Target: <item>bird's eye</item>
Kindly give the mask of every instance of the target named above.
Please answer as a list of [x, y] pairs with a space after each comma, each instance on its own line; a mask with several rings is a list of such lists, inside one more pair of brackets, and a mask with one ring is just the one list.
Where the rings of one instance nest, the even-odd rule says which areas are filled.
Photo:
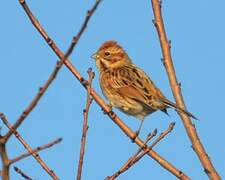
[[104, 54], [105, 56], [109, 56], [110, 54], [109, 50], [108, 52], [107, 50]]

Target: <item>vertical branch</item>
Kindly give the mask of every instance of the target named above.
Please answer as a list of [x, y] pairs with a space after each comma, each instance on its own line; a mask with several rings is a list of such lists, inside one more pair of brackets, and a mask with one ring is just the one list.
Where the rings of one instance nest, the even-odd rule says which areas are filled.
[[[157, 30], [159, 38], [162, 51], [164, 64], [166, 69], [170, 84], [173, 94], [174, 97], [178, 106], [184, 109], [185, 109], [185, 104], [182, 95], [179, 83], [178, 83], [173, 63], [170, 51], [170, 43], [167, 38], [166, 34], [163, 20], [161, 12], [161, 1], [157, 0], [151, 0], [154, 16], [155, 17], [154, 24]], [[198, 157], [206, 173], [210, 179], [220, 179], [220, 177], [213, 165], [202, 144], [196, 130], [194, 125], [192, 124], [191, 120], [186, 114], [178, 112], [179, 116], [181, 117], [182, 121], [192, 145], [192, 146]]]
[[6, 149], [6, 145], [5, 142], [2, 142], [3, 138], [1, 135], [0, 140], [0, 154], [2, 162], [2, 168], [1, 175], [3, 180], [9, 180], [9, 161]]
[[89, 79], [86, 83], [87, 83], [87, 95], [86, 106], [84, 110], [83, 111], [84, 120], [83, 123], [83, 128], [81, 140], [80, 155], [79, 163], [78, 165], [77, 176], [77, 180], [79, 180], [81, 179], [83, 163], [84, 155], [85, 151], [86, 139], [88, 127], [88, 117], [89, 109], [93, 99], [92, 98], [90, 94], [90, 90], [93, 78], [94, 78], [94, 73], [90, 67], [88, 71]]

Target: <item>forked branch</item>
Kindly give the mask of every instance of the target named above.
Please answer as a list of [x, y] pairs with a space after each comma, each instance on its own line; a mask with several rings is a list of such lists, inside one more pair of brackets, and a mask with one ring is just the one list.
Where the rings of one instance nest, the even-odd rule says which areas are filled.
[[[175, 123], [171, 123], [167, 129], [159, 135], [155, 141], [148, 147], [149, 149], [147, 150], [143, 148], [139, 148], [137, 152], [130, 158], [128, 160], [118, 171], [111, 176], [106, 178], [106, 180], [113, 180], [126, 171], [139, 161], [139, 160], [147, 154], [149, 150], [150, 150], [159, 142], [173, 130]], [[156, 130], [152, 133], [151, 133], [148, 135], [146, 140], [144, 146], [156, 135], [157, 131]]]
[[15, 136], [28, 151], [36, 160], [41, 166], [54, 180], [58, 180], [59, 179], [55, 173], [54, 172], [54, 171], [49, 168], [41, 158], [38, 153], [34, 152], [33, 151], [32, 149], [26, 142], [18, 132], [12, 129], [13, 127], [8, 121], [8, 120], [4, 114], [2, 113], [0, 113], [0, 118], [3, 122], [8, 128], [8, 129], [13, 131]]

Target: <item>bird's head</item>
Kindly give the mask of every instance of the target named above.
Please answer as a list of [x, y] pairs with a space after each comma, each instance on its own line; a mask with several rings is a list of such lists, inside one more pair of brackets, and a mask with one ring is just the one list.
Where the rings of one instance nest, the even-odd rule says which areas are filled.
[[120, 67], [131, 63], [131, 61], [127, 54], [120, 45], [118, 45], [116, 41], [106, 41], [98, 50], [95, 54], [92, 55], [92, 58], [96, 60], [96, 64], [99, 70], [102, 71], [109, 68]]

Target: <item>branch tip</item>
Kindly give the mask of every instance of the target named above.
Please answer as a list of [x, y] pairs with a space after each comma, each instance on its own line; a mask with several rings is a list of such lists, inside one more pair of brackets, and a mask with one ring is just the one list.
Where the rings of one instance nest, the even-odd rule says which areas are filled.
[[174, 122], [173, 122], [168, 126], [172, 129], [173, 129], [176, 123]]
[[32, 178], [31, 178], [20, 169], [17, 167], [15, 166], [13, 167], [16, 172], [21, 175], [24, 179], [28, 180], [32, 180]]
[[155, 136], [156, 135], [158, 130], [157, 131], [157, 127], [153, 132], [153, 136]]
[[92, 72], [92, 68], [90, 66], [87, 71], [88, 74]]

